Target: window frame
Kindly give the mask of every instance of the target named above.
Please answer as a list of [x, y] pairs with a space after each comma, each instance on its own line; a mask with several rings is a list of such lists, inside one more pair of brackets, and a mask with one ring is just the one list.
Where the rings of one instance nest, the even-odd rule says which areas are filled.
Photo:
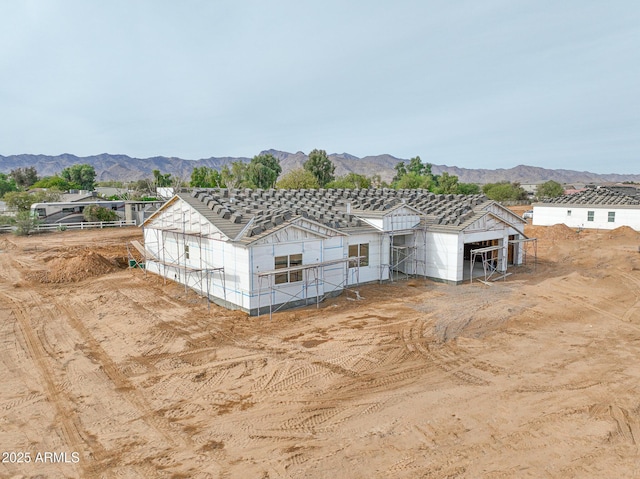
[[[348, 247], [348, 257], [361, 256], [365, 256], [365, 258], [361, 259], [359, 263], [360, 267], [365, 267], [369, 266], [369, 258], [370, 243], [360, 243], [356, 244], [350, 244]], [[350, 260], [349, 263], [349, 268], [353, 268], [358, 267], [358, 263], [357, 260]]]
[[615, 223], [615, 211], [612, 211], [608, 212], [608, 222], [611, 223]]
[[[274, 268], [275, 270], [288, 268], [294, 266], [303, 266], [303, 256], [301, 252], [296, 254], [282, 255], [274, 257]], [[274, 284], [279, 285], [299, 282], [303, 282], [303, 270], [298, 270], [294, 271], [288, 271], [280, 273], [276, 273], [274, 276]]]
[[595, 211], [593, 210], [588, 210], [587, 213], [587, 221], [590, 222], [594, 222], [595, 218]]

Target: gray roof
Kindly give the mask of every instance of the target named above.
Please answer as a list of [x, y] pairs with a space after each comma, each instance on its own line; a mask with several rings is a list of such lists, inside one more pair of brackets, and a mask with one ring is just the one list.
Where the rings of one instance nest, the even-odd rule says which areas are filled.
[[196, 189], [191, 193], [178, 193], [178, 197], [193, 207], [228, 237], [236, 241], [251, 242], [298, 217], [304, 217], [347, 234], [363, 233], [377, 230], [360, 218], [381, 217], [404, 204], [414, 208], [422, 214], [427, 226], [448, 231], [459, 230], [486, 213], [486, 205], [494, 203], [482, 195], [437, 195], [426, 190], [361, 189], [357, 190], [333, 189], [286, 190], [238, 189]]
[[537, 204], [566, 205], [604, 206], [627, 206], [640, 205], [640, 197], [626, 194], [608, 187], [595, 188], [589, 189], [584, 191], [555, 198], [544, 198]]

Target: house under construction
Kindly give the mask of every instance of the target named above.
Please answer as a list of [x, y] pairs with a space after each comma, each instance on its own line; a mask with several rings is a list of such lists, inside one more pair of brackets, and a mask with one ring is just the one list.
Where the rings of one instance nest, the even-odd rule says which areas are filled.
[[399, 276], [419, 276], [452, 283], [459, 283], [473, 276], [473, 267], [480, 265], [485, 278], [493, 274], [505, 276], [509, 265], [522, 264], [529, 242], [523, 231], [525, 220], [483, 195], [437, 195], [425, 190], [366, 189], [358, 190], [328, 189], [307, 190], [202, 189], [175, 195], [144, 222], [144, 253], [147, 270], [179, 282], [198, 291], [216, 303], [254, 315], [292, 306], [315, 303], [362, 283], [392, 281]]

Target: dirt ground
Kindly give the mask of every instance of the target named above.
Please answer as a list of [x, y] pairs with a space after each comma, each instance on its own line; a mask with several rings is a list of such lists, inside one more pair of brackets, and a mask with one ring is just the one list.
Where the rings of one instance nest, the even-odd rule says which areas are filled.
[[538, 238], [538, 261], [515, 269], [505, 281], [452, 286], [419, 279], [360, 288], [361, 302], [341, 296], [314, 307], [255, 318], [214, 306], [181, 287], [140, 270], [126, 268], [126, 241], [141, 238], [140, 229], [59, 232], [28, 238], [0, 235], [0, 429], [0, 476], [20, 478], [567, 478], [640, 477], [640, 235], [631, 229], [579, 233], [559, 225], [550, 228], [527, 226], [527, 235]]

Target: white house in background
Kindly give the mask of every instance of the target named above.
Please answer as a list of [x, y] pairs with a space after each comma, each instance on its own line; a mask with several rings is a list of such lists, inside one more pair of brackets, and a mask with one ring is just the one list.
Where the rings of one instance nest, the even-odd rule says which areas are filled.
[[533, 205], [533, 225], [546, 226], [557, 224], [564, 224], [573, 228], [606, 229], [610, 230], [623, 226], [628, 226], [640, 232], [640, 197], [635, 195], [629, 195], [615, 191], [606, 187], [588, 189], [574, 194], [546, 200]]
[[507, 209], [481, 195], [436, 195], [425, 190], [395, 190], [387, 189], [353, 190], [332, 189], [306, 190], [207, 189], [175, 195], [143, 223], [146, 270], [187, 285], [219, 304], [255, 315], [277, 308], [314, 303], [361, 283], [392, 280], [397, 275], [415, 275], [458, 284], [469, 275], [469, 262], [473, 250], [489, 248], [492, 262], [498, 271], [505, 272], [509, 264], [520, 264], [523, 258], [524, 220]]

